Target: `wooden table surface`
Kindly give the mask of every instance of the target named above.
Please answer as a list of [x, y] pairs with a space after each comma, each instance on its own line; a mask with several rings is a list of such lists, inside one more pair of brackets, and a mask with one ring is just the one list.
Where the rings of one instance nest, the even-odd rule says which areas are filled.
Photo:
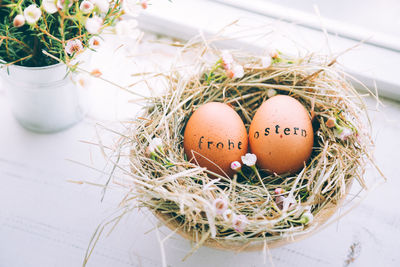
[[[86, 180], [102, 183], [108, 178], [99, 172], [82, 165], [87, 165], [106, 171], [108, 167], [98, 148], [86, 142], [98, 142], [98, 134], [107, 142], [112, 143], [114, 136], [95, 124], [118, 128], [118, 120], [134, 117], [137, 106], [128, 103], [132, 96], [101, 81], [94, 81], [90, 90], [93, 94], [91, 111], [81, 123], [63, 132], [45, 135], [26, 131], [13, 119], [4, 88], [0, 87], [0, 261], [0, 267], [63, 266], [81, 266], [86, 249], [93, 233], [99, 223], [114, 211], [123, 194], [119, 189], [109, 190], [101, 203], [102, 190], [98, 187], [67, 182], [71, 180]], [[400, 266], [400, 208], [398, 203], [400, 183], [399, 173], [400, 167], [400, 103], [383, 99], [384, 106], [379, 112], [371, 111], [376, 146], [375, 159], [389, 180], [370, 193], [365, 200], [344, 217], [307, 239], [287, 246], [270, 250], [271, 258], [265, 264], [262, 252], [242, 253], [238, 254], [202, 248], [182, 263], [182, 258], [191, 250], [190, 243], [176, 235], [164, 242], [167, 263], [171, 266], [383, 266]], [[134, 212], [124, 218], [113, 232], [100, 240], [87, 266], [105, 267], [110, 266], [162, 266], [159, 238], [163, 238], [170, 232], [164, 227], [159, 230], [160, 236], [154, 228], [156, 220], [144, 210]], [[128, 84], [134, 80], [129, 74], [143, 70], [167, 68], [174, 58], [174, 50], [161, 44], [144, 42], [137, 50], [107, 51], [94, 56], [92, 68], [97, 67], [109, 78], [123, 84]], [[366, 176], [372, 179], [378, 175], [369, 168]], [[375, 103], [368, 99], [371, 110], [375, 108]], [[134, 90], [146, 93], [146, 88], [138, 88]], [[126, 57], [127, 52], [135, 56]]]

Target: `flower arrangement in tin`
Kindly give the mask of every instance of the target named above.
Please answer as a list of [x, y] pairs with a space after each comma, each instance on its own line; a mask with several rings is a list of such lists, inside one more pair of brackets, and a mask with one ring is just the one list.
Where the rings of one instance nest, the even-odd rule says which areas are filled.
[[0, 59], [2, 64], [10, 65], [15, 64], [30, 67], [36, 67], [52, 65], [61, 61], [71, 66], [74, 58], [86, 49], [96, 50], [101, 44], [103, 40], [99, 35], [106, 29], [113, 27], [116, 33], [131, 36], [137, 36], [137, 23], [135, 19], [122, 20], [121, 16], [125, 14], [136, 16], [140, 10], [146, 8], [148, 4], [146, 0], [37, 0], [0, 0]]

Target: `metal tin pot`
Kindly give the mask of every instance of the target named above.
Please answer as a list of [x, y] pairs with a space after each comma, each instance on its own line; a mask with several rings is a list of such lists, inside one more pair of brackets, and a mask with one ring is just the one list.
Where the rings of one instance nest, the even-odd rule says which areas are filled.
[[60, 63], [54, 65], [42, 67], [26, 67], [13, 65], [0, 69], [0, 75], [4, 81], [10, 101], [13, 113], [19, 123], [27, 129], [35, 132], [46, 133], [56, 132], [68, 128], [81, 120], [84, 116], [87, 110], [87, 93], [84, 89], [79, 87], [73, 82], [72, 77], [65, 64]]

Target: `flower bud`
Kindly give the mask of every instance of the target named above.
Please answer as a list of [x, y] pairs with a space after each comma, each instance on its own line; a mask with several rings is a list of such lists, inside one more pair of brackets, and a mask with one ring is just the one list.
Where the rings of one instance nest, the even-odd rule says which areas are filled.
[[274, 191], [276, 195], [280, 195], [284, 193], [286, 191], [282, 188], [279, 187], [274, 190]]
[[94, 6], [95, 5], [91, 2], [87, 0], [83, 0], [85, 1], [82, 1], [80, 5], [80, 9], [84, 14], [88, 14], [93, 10]]
[[25, 17], [23, 15], [19, 14], [20, 15], [15, 16], [13, 22], [13, 26], [19, 28], [17, 27], [22, 27], [25, 23]]
[[268, 98], [270, 98], [276, 95], [277, 93], [278, 92], [274, 89], [269, 89], [268, 88], [267, 93]]
[[235, 161], [231, 163], [231, 169], [237, 172], [241, 170], [241, 166], [240, 162], [236, 161]]
[[307, 225], [308, 224], [312, 223], [312, 222], [314, 218], [314, 217], [310, 211], [306, 211], [308, 212], [303, 213], [300, 219], [300, 223]]
[[332, 128], [335, 127], [336, 123], [336, 119], [332, 117], [331, 117], [326, 121], [326, 125], [328, 128]]

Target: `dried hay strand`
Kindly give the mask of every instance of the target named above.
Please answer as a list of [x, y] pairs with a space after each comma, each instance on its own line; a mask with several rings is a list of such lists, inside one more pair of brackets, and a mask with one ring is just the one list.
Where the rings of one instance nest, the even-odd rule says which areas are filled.
[[[193, 64], [194, 73], [190, 75], [177, 70], [153, 76], [162, 77], [168, 86], [164, 94], [146, 99], [146, 105], [142, 113], [128, 126], [128, 133], [121, 134], [118, 151], [129, 150], [129, 166], [122, 168], [125, 176], [120, 185], [127, 192], [120, 206], [127, 210], [144, 207], [152, 211], [169, 228], [195, 243], [194, 250], [203, 245], [215, 248], [239, 251], [257, 250], [280, 246], [306, 237], [322, 228], [337, 210], [342, 207], [352, 184], [357, 181], [363, 190], [367, 189], [364, 176], [367, 164], [375, 166], [372, 155], [374, 145], [370, 135], [370, 124], [363, 98], [354, 88], [347, 75], [334, 64], [337, 60], [311, 54], [295, 58], [280, 53], [272, 59], [271, 66], [263, 66], [261, 57], [241, 52], [232, 53], [234, 60], [244, 68], [244, 76], [239, 78], [229, 78], [221, 60], [222, 52], [208, 44], [190, 43], [183, 48], [184, 52], [198, 52]], [[304, 168], [294, 175], [283, 175], [269, 174], [259, 170], [262, 183], [251, 168], [244, 166], [243, 171], [249, 179], [243, 179], [240, 174], [230, 177], [221, 176], [187, 161], [183, 148], [183, 134], [186, 123], [194, 111], [203, 104], [214, 101], [228, 104], [237, 111], [248, 129], [257, 108], [275, 93], [289, 95], [300, 101], [310, 113], [314, 132], [314, 145], [311, 157]], [[215, 200], [223, 200], [227, 206], [224, 214], [219, 214], [215, 206]], [[336, 126], [326, 124], [333, 118]]]

